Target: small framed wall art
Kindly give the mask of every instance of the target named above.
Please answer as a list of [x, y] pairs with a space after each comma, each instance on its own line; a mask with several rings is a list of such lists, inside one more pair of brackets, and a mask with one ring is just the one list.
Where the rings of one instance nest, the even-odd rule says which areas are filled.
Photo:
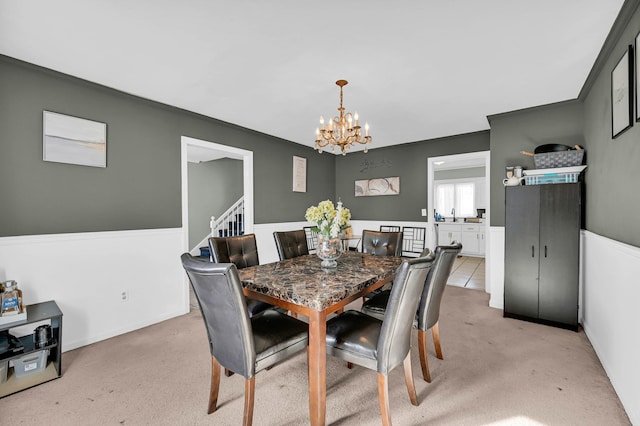
[[293, 156], [293, 192], [306, 192], [306, 172], [307, 158], [301, 157]]
[[627, 49], [615, 66], [611, 74], [611, 102], [612, 124], [612, 137], [615, 138], [633, 125], [633, 104], [631, 100], [631, 89], [633, 86], [633, 48], [630, 44]]
[[43, 160], [46, 161], [79, 165], [106, 168], [106, 124], [90, 120], [48, 111], [43, 111]]
[[390, 177], [386, 178], [377, 178], [361, 180], [355, 180], [355, 197], [368, 196], [391, 195], [398, 195], [400, 192], [400, 181], [399, 177]]

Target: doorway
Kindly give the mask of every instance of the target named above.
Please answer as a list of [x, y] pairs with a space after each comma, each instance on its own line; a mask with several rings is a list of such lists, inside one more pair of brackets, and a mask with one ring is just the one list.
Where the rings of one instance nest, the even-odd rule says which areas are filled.
[[[222, 158], [229, 158], [242, 161], [244, 206], [244, 229], [246, 234], [254, 232], [254, 199], [253, 176], [253, 152], [208, 141], [182, 136], [181, 141], [181, 169], [182, 195], [181, 199], [182, 209], [182, 233], [183, 237], [182, 252], [188, 252], [192, 249], [189, 245], [189, 196], [188, 165], [189, 161], [209, 161]], [[189, 301], [190, 285], [185, 274], [185, 299], [188, 309]]]
[[[434, 207], [434, 178], [436, 170], [441, 170], [445, 169], [449, 170], [476, 167], [484, 167], [485, 171], [484, 184], [486, 201], [488, 206], [490, 203], [490, 151], [476, 152], [428, 158], [427, 187], [427, 202], [428, 222], [431, 241], [436, 241], [435, 220], [432, 214]], [[490, 254], [490, 234], [487, 229], [490, 223], [490, 210], [487, 208], [484, 222], [486, 227], [485, 234], [485, 261], [483, 266], [489, 264]], [[484, 291], [489, 292], [489, 285], [488, 268], [484, 268], [485, 272], [484, 280], [485, 284]]]

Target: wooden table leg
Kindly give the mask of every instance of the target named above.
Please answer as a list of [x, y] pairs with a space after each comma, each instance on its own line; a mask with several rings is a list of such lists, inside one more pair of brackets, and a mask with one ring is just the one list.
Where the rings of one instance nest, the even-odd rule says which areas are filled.
[[326, 314], [317, 311], [311, 310], [309, 318], [309, 355], [308, 359], [309, 377], [309, 397], [310, 423], [314, 426], [321, 426], [325, 425], [326, 402]]

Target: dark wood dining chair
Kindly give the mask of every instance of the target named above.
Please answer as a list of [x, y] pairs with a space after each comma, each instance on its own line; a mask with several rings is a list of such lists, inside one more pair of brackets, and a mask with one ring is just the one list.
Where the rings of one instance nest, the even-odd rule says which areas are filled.
[[403, 246], [402, 255], [409, 257], [418, 257], [425, 248], [426, 240], [426, 227], [406, 227], [406, 226], [402, 228], [403, 236]]
[[402, 256], [402, 249], [403, 233], [400, 231], [389, 232], [383, 231], [363, 230], [362, 237], [362, 252], [377, 255], [398, 256]]
[[[416, 315], [416, 323], [418, 330], [418, 345], [423, 379], [431, 383], [427, 354], [427, 331], [431, 328], [433, 337], [436, 355], [438, 359], [443, 359], [438, 325], [441, 301], [455, 260], [463, 246], [459, 243], [455, 242], [449, 246], [437, 246], [434, 253], [425, 257], [433, 260], [433, 265], [430, 270], [421, 296]], [[390, 291], [386, 290], [381, 292], [363, 303], [361, 311], [382, 320], [385, 317], [390, 296]]]
[[[256, 239], [254, 234], [246, 234], [241, 236], [217, 237], [211, 237], [208, 241], [211, 257], [214, 263], [234, 263], [238, 269], [259, 265], [259, 260]], [[265, 302], [254, 299], [247, 298], [246, 303], [249, 317], [256, 315], [263, 311], [276, 307]], [[233, 372], [225, 368], [225, 376], [232, 376]]]
[[[234, 263], [238, 269], [259, 265], [259, 259], [255, 234], [246, 234], [241, 236], [219, 237], [213, 237], [209, 238], [208, 242], [212, 258], [214, 263]], [[250, 317], [274, 306], [265, 302], [249, 298], [247, 301], [248, 312]]]
[[294, 230], [292, 231], [277, 231], [273, 233], [276, 246], [280, 260], [283, 260], [309, 254], [306, 234], [304, 230]]
[[405, 260], [396, 271], [395, 283], [391, 290], [386, 314], [383, 320], [351, 309], [327, 321], [326, 330], [327, 354], [366, 368], [377, 371], [378, 379], [378, 395], [383, 425], [391, 425], [391, 417], [389, 408], [388, 373], [403, 363], [405, 380], [411, 403], [416, 406], [419, 404], [412, 375], [410, 354], [411, 332], [420, 296], [432, 263], [427, 257]]
[[245, 377], [245, 389], [243, 425], [252, 425], [255, 388], [255, 374], [287, 359], [308, 347], [308, 324], [275, 310], [268, 309], [250, 318], [248, 312], [237, 268], [234, 263], [220, 263], [204, 262], [185, 252], [181, 258], [184, 267], [199, 303], [208, 336], [209, 346], [212, 359], [211, 384], [208, 408], [209, 415], [216, 411], [219, 392], [221, 366]]
[[[403, 233], [399, 231], [383, 231], [363, 230], [362, 237], [362, 252], [375, 255], [396, 256], [402, 256], [403, 237]], [[393, 283], [389, 283], [382, 288], [369, 293], [363, 296], [363, 302], [385, 289], [389, 289]]]
[[314, 231], [314, 227], [308, 226], [302, 228], [305, 232], [306, 237], [307, 241], [308, 251], [312, 254], [316, 252], [318, 243], [318, 233]]

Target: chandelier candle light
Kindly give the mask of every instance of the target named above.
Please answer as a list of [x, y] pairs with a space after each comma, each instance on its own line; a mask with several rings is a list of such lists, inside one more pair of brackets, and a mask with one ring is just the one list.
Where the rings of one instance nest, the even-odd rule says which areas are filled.
[[372, 138], [369, 134], [369, 125], [365, 122], [365, 134], [363, 139], [362, 134], [362, 129], [359, 123], [358, 113], [356, 111], [353, 115], [348, 111], [345, 115], [343, 104], [343, 87], [349, 83], [345, 80], [339, 80], [335, 83], [340, 87], [340, 104], [338, 117], [330, 118], [326, 127], [324, 117], [320, 116], [320, 127], [316, 129], [315, 149], [321, 154], [324, 147], [330, 145], [334, 153], [336, 145], [340, 148], [343, 155], [346, 155], [346, 151], [350, 148], [352, 143], [357, 143], [365, 145], [364, 152], [367, 152], [367, 144], [372, 143]]
[[312, 230], [318, 233], [318, 237], [317, 256], [323, 260], [321, 264], [322, 268], [336, 268], [337, 264], [336, 259], [339, 258], [342, 252], [342, 242], [339, 234], [350, 227], [349, 221], [351, 217], [349, 209], [343, 207], [341, 200], [337, 204], [337, 208], [335, 208], [333, 202], [328, 199], [319, 203], [318, 206], [312, 206], [307, 209], [305, 215], [305, 219], [310, 222], [315, 224]]

